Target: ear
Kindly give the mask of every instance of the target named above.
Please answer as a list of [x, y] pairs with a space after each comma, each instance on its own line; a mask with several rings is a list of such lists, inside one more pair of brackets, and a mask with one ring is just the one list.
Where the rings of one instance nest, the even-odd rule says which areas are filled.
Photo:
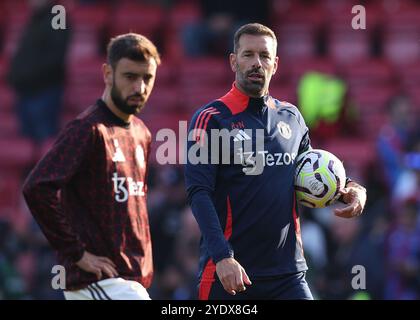
[[275, 58], [275, 59], [273, 71], [273, 76], [276, 72], [278, 67], [279, 59], [277, 55]]
[[237, 65], [236, 61], [237, 63], [237, 57], [235, 53], [231, 53], [229, 57], [231, 68], [233, 72], [236, 72], [237, 70], [236, 65]]
[[103, 77], [105, 85], [110, 86], [112, 86], [113, 82], [113, 71], [111, 66], [105, 63], [102, 66]]

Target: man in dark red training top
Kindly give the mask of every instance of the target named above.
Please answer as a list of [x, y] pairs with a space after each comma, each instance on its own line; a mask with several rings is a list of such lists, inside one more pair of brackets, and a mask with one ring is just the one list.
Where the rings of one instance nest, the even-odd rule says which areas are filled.
[[157, 67], [160, 63], [159, 54], [154, 44], [142, 35], [131, 33], [111, 38], [107, 52], [107, 64], [102, 65], [105, 88], [102, 98], [66, 126], [51, 149], [29, 175], [23, 189], [24, 196], [33, 215], [53, 248], [58, 252], [58, 262], [66, 268], [66, 287], [64, 293], [66, 299], [126, 299], [141, 300], [150, 299], [146, 290], [151, 284], [153, 273], [152, 251], [146, 202], [146, 187], [147, 165], [150, 149], [151, 135], [144, 123], [135, 116], [144, 106], [149, 97], [154, 85]]
[[[186, 187], [191, 208], [203, 235], [201, 243], [199, 299], [313, 299], [305, 279], [307, 267], [303, 252], [294, 186], [295, 160], [297, 156], [311, 148], [308, 129], [298, 109], [291, 104], [271, 97], [268, 90], [272, 75], [276, 72], [278, 63], [276, 36], [272, 30], [260, 24], [246, 24], [237, 31], [234, 38], [234, 51], [230, 56], [230, 64], [235, 76], [235, 83], [226, 95], [200, 108], [192, 118], [188, 140], [188, 161], [185, 168]], [[361, 214], [366, 200], [366, 190], [358, 184], [348, 180], [342, 194], [342, 201], [349, 205], [334, 212], [337, 216], [348, 218], [355, 217]], [[214, 133], [235, 131], [230, 138], [232, 143], [225, 143]], [[207, 156], [199, 163], [191, 157], [197, 150]], [[241, 160], [234, 163], [224, 160], [233, 160], [236, 156]], [[244, 151], [248, 143], [252, 148]]]

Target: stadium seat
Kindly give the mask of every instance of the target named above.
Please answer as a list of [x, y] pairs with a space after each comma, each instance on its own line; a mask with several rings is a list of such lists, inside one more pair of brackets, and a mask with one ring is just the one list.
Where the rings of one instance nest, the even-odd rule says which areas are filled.
[[0, 83], [0, 111], [3, 112], [7, 111], [14, 112], [15, 94], [12, 89], [8, 86], [1, 82]]
[[384, 54], [388, 60], [396, 65], [409, 64], [420, 60], [420, 32], [416, 31], [410, 32], [397, 32], [389, 33], [384, 36]]
[[12, 172], [16, 170], [20, 170], [31, 164], [33, 153], [33, 146], [31, 142], [26, 139], [18, 137], [13, 138], [13, 139], [5, 137], [0, 137], [0, 150], [2, 150], [0, 154], [0, 168], [3, 170], [11, 170], [8, 172]]
[[201, 18], [201, 14], [200, 9], [197, 3], [191, 2], [184, 3], [176, 3], [171, 9], [168, 14], [168, 25], [167, 27], [170, 31], [181, 32], [184, 27], [191, 24], [198, 22]]
[[97, 33], [92, 31], [77, 31], [72, 35], [69, 47], [68, 54], [68, 62], [73, 64], [73, 61], [78, 61], [81, 59], [85, 59], [94, 56], [98, 55], [100, 50], [100, 46], [99, 37]]
[[71, 110], [76, 114], [77, 114], [85, 110], [90, 106], [95, 103], [97, 99], [101, 97], [104, 89], [103, 82], [102, 84], [80, 85], [67, 85], [65, 91], [65, 97], [64, 101], [65, 103], [65, 107]]
[[104, 28], [107, 24], [111, 13], [108, 5], [96, 3], [87, 4], [79, 3], [75, 2], [72, 6], [68, 6], [70, 10], [68, 10], [69, 17], [71, 24], [71, 26], [74, 32], [98, 32]]
[[142, 34], [153, 40], [158, 30], [163, 26], [164, 12], [162, 8], [158, 5], [149, 5], [131, 2], [127, 2], [118, 6], [113, 14], [112, 23], [109, 24], [109, 36], [114, 36], [132, 31]]
[[336, 155], [339, 159], [343, 161], [345, 167], [347, 166], [352, 167], [363, 170], [375, 159], [376, 153], [373, 141], [356, 139], [342, 138], [336, 138], [334, 139], [329, 139], [327, 143], [323, 148], [327, 150]]
[[283, 59], [287, 61], [294, 59], [308, 58], [316, 54], [316, 31], [311, 24], [307, 23], [296, 23], [285, 24], [275, 27], [274, 29], [277, 35], [279, 45], [278, 46], [278, 55]]
[[355, 32], [353, 29], [352, 32], [346, 32], [338, 31], [330, 32], [328, 44], [329, 48], [329, 55], [336, 63], [341, 64], [347, 64], [345, 63], [353, 64], [355, 61], [368, 59], [370, 55], [370, 35], [367, 31], [362, 30]]
[[22, 177], [18, 174], [8, 172], [1, 168], [0, 173], [0, 218], [13, 218], [13, 214], [16, 212], [19, 200], [21, 193], [21, 181]]
[[87, 58], [68, 61], [66, 70], [67, 72], [66, 79], [67, 85], [76, 85], [74, 84], [83, 85], [94, 85], [103, 84], [102, 69], [102, 64], [107, 61], [105, 57], [99, 57], [95, 55]]
[[366, 115], [382, 113], [386, 113], [386, 107], [389, 100], [398, 92], [398, 88], [393, 85], [371, 85], [367, 86], [350, 87], [350, 95], [355, 102], [357, 106], [362, 117]]
[[191, 114], [201, 107], [223, 96], [231, 89], [231, 85], [217, 85], [215, 84], [210, 86], [195, 86], [191, 88], [187, 87], [182, 87], [182, 98], [181, 102], [184, 108], [190, 112]]
[[20, 131], [18, 120], [15, 112], [10, 111], [12, 110], [6, 110], [8, 111], [4, 112], [0, 110], [0, 137], [7, 138], [12, 137], [16, 137], [19, 135]]
[[234, 77], [227, 59], [224, 59], [209, 57], [200, 58], [190, 59], [186, 61], [180, 66], [176, 70], [174, 73], [174, 79], [180, 83], [180, 84], [188, 89], [194, 86], [205, 86], [225, 84], [229, 84]]
[[178, 111], [182, 104], [180, 104], [182, 101], [177, 87], [172, 85], [173, 86], [155, 86], [143, 112], [152, 113], [156, 113], [158, 114], [175, 111], [174, 112]]
[[284, 84], [278, 83], [280, 84], [273, 83], [270, 87], [269, 92], [271, 96], [281, 101], [286, 101], [293, 104], [296, 104], [297, 100], [297, 87], [286, 83]]
[[381, 129], [385, 124], [389, 123], [389, 117], [387, 113], [383, 112], [378, 112], [374, 113], [369, 113], [361, 116], [359, 120], [361, 131], [363, 138], [369, 141], [376, 141], [379, 133], [380, 133]]
[[395, 70], [397, 74], [399, 79], [405, 87], [406, 86], [417, 86], [420, 82], [420, 60], [419, 60], [415, 62], [416, 63], [401, 66]]
[[420, 59], [420, 5], [410, 1], [400, 1], [395, 3], [395, 6], [386, 6], [384, 3], [385, 15], [383, 30], [383, 45], [384, 55], [393, 63], [397, 65], [409, 64]]
[[414, 111], [419, 120], [420, 120], [420, 89], [417, 84], [417, 86], [414, 86], [407, 88], [407, 93], [408, 95], [412, 100]]
[[420, 25], [420, 5], [414, 1], [401, 1], [387, 2], [382, 2], [383, 8], [383, 17], [384, 15], [383, 24], [384, 32], [389, 33], [396, 32], [402, 34], [409, 32], [418, 32]]
[[[7, 58], [6, 60], [6, 56], [1, 54], [1, 42], [0, 44], [0, 83], [4, 80], [7, 73], [8, 68], [9, 66], [9, 62]], [[1, 33], [0, 36], [1, 38]]]
[[173, 61], [164, 57], [162, 61], [161, 65], [158, 67], [156, 75], [155, 83], [155, 87], [160, 86], [164, 86], [173, 85], [174, 83], [174, 73], [175, 65]]
[[278, 51], [280, 58], [286, 61], [310, 57], [316, 54], [316, 40], [319, 33], [324, 22], [324, 9], [315, 3], [303, 5], [297, 1], [283, 2], [285, 1], [275, 1], [272, 5], [271, 19], [273, 27], [278, 39]]
[[303, 75], [308, 72], [313, 71], [319, 72], [331, 75], [336, 75], [337, 71], [334, 62], [329, 59], [319, 58], [310, 58], [306, 59], [300, 59], [283, 64], [287, 70], [289, 82], [293, 85], [297, 85], [298, 82]]
[[340, 67], [341, 73], [344, 77], [349, 85], [352, 87], [387, 84], [392, 83], [394, 77], [393, 68], [389, 65], [388, 61], [381, 59], [371, 59], [367, 60], [358, 61], [353, 64], [343, 65]]

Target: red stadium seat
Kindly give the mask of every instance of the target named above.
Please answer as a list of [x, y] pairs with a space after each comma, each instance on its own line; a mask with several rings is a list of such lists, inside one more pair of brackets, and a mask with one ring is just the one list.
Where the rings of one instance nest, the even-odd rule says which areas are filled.
[[302, 4], [298, 1], [292, 1], [288, 2], [284, 1], [273, 1], [271, 13], [272, 15], [271, 19], [274, 25], [301, 24], [308, 24], [312, 25], [315, 29], [319, 27], [323, 22], [325, 18], [325, 9], [316, 3], [310, 4], [311, 3]]
[[20, 170], [31, 164], [33, 159], [33, 149], [34, 147], [30, 141], [26, 139], [17, 137], [12, 139], [4, 137], [0, 137], [0, 150], [2, 150], [0, 154], [0, 167], [3, 170], [10, 170], [11, 173], [15, 170]]
[[327, 150], [336, 155], [339, 159], [343, 161], [344, 167], [360, 169], [363, 171], [376, 157], [376, 150], [373, 141], [356, 139], [340, 138], [336, 138], [334, 139], [329, 139], [327, 143], [323, 148], [323, 149]]
[[95, 32], [87, 31], [79, 31], [72, 34], [71, 41], [69, 47], [68, 58], [68, 62], [74, 64], [73, 61], [79, 61], [80, 59], [84, 59], [98, 55], [99, 49], [99, 41], [98, 36]]
[[0, 82], [0, 111], [5, 112], [5, 111], [14, 112], [15, 94], [11, 88]]
[[104, 89], [104, 84], [93, 84], [91, 85], [70, 85], [66, 86], [65, 95], [65, 102], [66, 108], [70, 109], [74, 114], [78, 114], [82, 112], [95, 103], [97, 99], [101, 97]]
[[0, 82], [4, 79], [7, 73], [9, 66], [9, 60], [3, 55], [1, 55], [1, 50], [0, 53]]
[[283, 67], [287, 69], [288, 77], [288, 81], [293, 85], [297, 85], [301, 77], [306, 73], [312, 71], [319, 72], [331, 75], [335, 75], [337, 72], [335, 64], [331, 60], [327, 59], [317, 58], [310, 58], [308, 59], [291, 61]]
[[372, 113], [363, 115], [359, 120], [360, 122], [361, 133], [363, 137], [371, 141], [376, 141], [381, 129], [385, 124], [389, 123], [389, 117], [387, 113], [383, 112], [378, 112], [376, 113]]
[[411, 1], [396, 1], [393, 6], [384, 4], [385, 17], [384, 22], [384, 28], [383, 40], [384, 54], [393, 64], [400, 65], [408, 64], [420, 60], [420, 6]]
[[378, 85], [387, 84], [391, 83], [394, 79], [394, 74], [392, 68], [386, 60], [378, 59], [370, 59], [368, 60], [358, 61], [353, 64], [349, 64], [341, 67], [342, 74], [347, 81], [350, 86], [353, 87], [372, 85]]
[[303, 5], [297, 1], [284, 2], [282, 1], [275, 1], [272, 6], [271, 19], [273, 27], [278, 39], [278, 52], [280, 59], [286, 61], [311, 57], [316, 53], [316, 38], [324, 21], [325, 16], [323, 8], [316, 4], [309, 4]]
[[359, 60], [366, 60], [370, 55], [370, 50], [369, 33], [363, 30], [357, 31], [352, 30], [352, 32], [342, 32], [338, 31], [330, 33], [329, 38], [329, 54], [332, 59], [337, 63], [341, 64], [346, 63], [352, 64]]
[[177, 32], [181, 32], [184, 27], [191, 24], [198, 22], [201, 18], [201, 14], [199, 6], [195, 2], [183, 3], [182, 2], [174, 5], [171, 9], [169, 13], [168, 20], [168, 27], [169, 29]]
[[21, 178], [20, 174], [12, 174], [0, 168], [0, 218], [13, 218], [13, 214], [16, 212], [18, 205], [21, 193]]
[[406, 89], [409, 97], [411, 98], [414, 110], [414, 111], [419, 120], [420, 118], [420, 88], [417, 86], [413, 86]]
[[66, 80], [68, 85], [78, 84], [79, 85], [103, 85], [102, 68], [102, 64], [106, 62], [106, 57], [101, 57], [93, 56], [82, 59], [74, 60], [69, 61], [67, 65], [67, 78]]
[[393, 3], [389, 2], [390, 3], [382, 2], [383, 7], [384, 17], [383, 21], [384, 25], [384, 29], [385, 33], [399, 33], [401, 34], [413, 32], [418, 32], [420, 27], [420, 5], [412, 1], [404, 1], [400, 0]]
[[6, 22], [6, 26], [11, 30], [20, 30], [24, 27], [28, 20], [31, 14], [29, 6], [28, 1], [3, 1], [3, 7], [4, 13], [2, 10], [2, 17], [3, 15]]
[[316, 31], [311, 24], [307, 23], [289, 23], [274, 28], [277, 35], [278, 41], [278, 54], [280, 58], [286, 61], [294, 59], [298, 59], [310, 57], [316, 54], [315, 45]]
[[182, 106], [181, 102], [182, 102], [179, 92], [178, 88], [175, 86], [155, 86], [147, 103], [144, 110], [141, 112], [150, 113], [154, 113], [159, 114], [169, 112], [177, 112]]
[[190, 59], [177, 68], [174, 74], [174, 79], [180, 82], [180, 84], [188, 89], [194, 86], [200, 86], [198, 87], [214, 85], [229, 84], [233, 79], [233, 72], [231, 71], [229, 63], [227, 59], [213, 58], [206, 58], [200, 58]]
[[0, 112], [0, 137], [6, 138], [12, 137], [16, 137], [19, 135], [20, 129], [17, 117], [15, 112], [7, 111], [5, 112]]
[[187, 87], [183, 87], [182, 91], [182, 101], [183, 107], [187, 110], [192, 113], [202, 106], [203, 106], [223, 96], [231, 89], [231, 85], [212, 85], [210, 86], [195, 86], [191, 88]]
[[174, 84], [174, 70], [176, 66], [169, 59], [165, 58], [164, 57], [160, 66], [158, 66], [156, 76], [155, 83], [155, 87], [160, 86], [169, 86]]
[[110, 17], [110, 10], [109, 6], [101, 4], [79, 4], [76, 2], [73, 6], [69, 6], [69, 16], [72, 28], [74, 32], [93, 32], [97, 33], [107, 25], [108, 20]]
[[420, 60], [412, 64], [405, 65], [400, 67], [395, 70], [398, 75], [399, 79], [405, 87], [406, 86], [417, 86], [420, 82]]
[[387, 58], [393, 63], [397, 65], [409, 64], [420, 60], [420, 29], [419, 31], [405, 32], [397, 32], [389, 33], [384, 36], [384, 53]]
[[398, 92], [396, 87], [392, 85], [371, 85], [369, 86], [364, 86], [354, 87], [350, 88], [350, 95], [357, 105], [360, 113], [362, 117], [371, 114], [386, 113], [386, 107], [389, 100]]
[[112, 23], [109, 24], [110, 32], [110, 36], [114, 36], [132, 31], [145, 35], [153, 40], [154, 37], [158, 29], [162, 27], [164, 20], [164, 11], [159, 5], [151, 5], [129, 2], [117, 6], [112, 18]]
[[277, 84], [273, 83], [270, 87], [269, 92], [271, 96], [281, 101], [286, 101], [293, 104], [296, 104], [297, 100], [297, 90], [296, 86], [285, 84]]

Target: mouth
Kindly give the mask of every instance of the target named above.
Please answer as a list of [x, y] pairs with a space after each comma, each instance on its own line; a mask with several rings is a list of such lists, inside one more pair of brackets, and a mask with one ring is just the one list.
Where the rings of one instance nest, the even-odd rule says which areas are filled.
[[136, 96], [132, 97], [131, 97], [127, 100], [130, 102], [134, 103], [139, 104], [143, 102], [144, 102], [144, 98]]
[[257, 72], [252, 72], [250, 73], [249, 73], [247, 77], [248, 77], [249, 80], [253, 81], [262, 82], [264, 80], [264, 76], [261, 74]]

